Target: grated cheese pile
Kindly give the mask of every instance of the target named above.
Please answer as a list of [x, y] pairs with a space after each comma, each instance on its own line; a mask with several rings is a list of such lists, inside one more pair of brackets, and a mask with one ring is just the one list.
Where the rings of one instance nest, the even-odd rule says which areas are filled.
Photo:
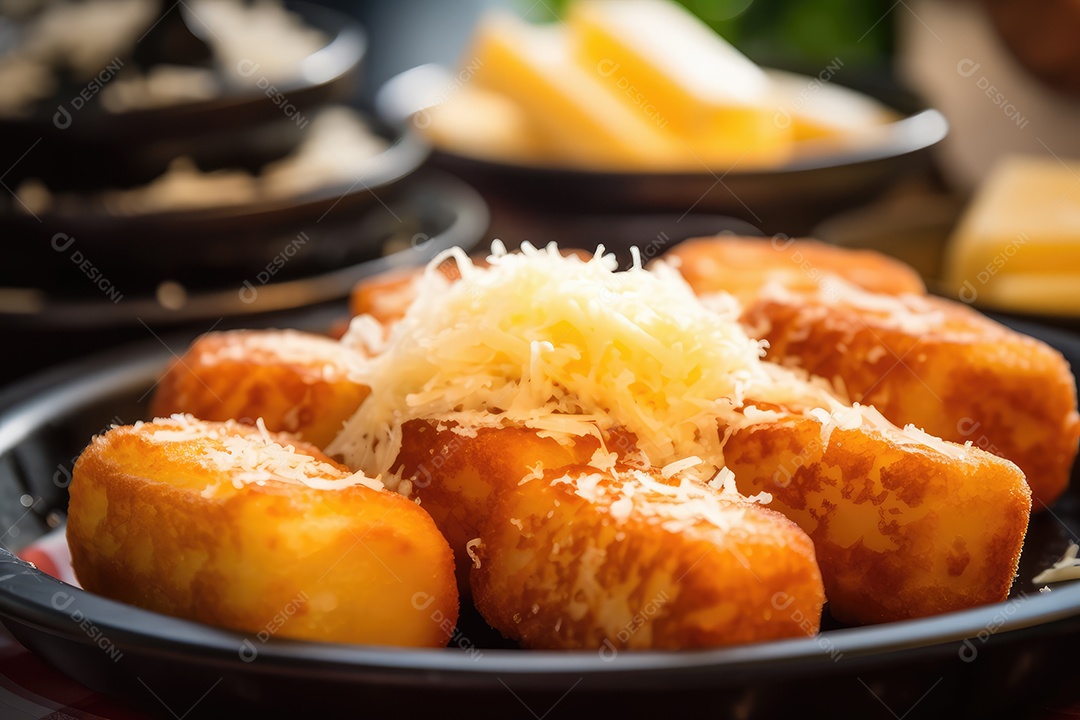
[[[639, 267], [616, 273], [614, 257], [598, 254], [588, 261], [562, 256], [554, 245], [540, 250], [526, 244], [520, 254], [509, 254], [496, 244], [488, 268], [477, 267], [458, 249], [432, 260], [407, 315], [392, 329], [382, 353], [368, 361], [358, 374], [373, 391], [327, 452], [342, 455], [350, 466], [388, 477], [400, 449], [401, 424], [417, 418], [454, 422], [466, 427], [524, 426], [561, 440], [622, 427], [634, 433], [645, 456], [657, 468], [693, 455], [702, 457], [705, 480], [723, 465], [716, 417], [733, 415], [751, 383], [761, 378], [761, 346], [732, 322], [706, 310], [675, 272], [663, 277]], [[463, 279], [452, 284], [435, 269], [449, 255], [456, 259]]]
[[234, 487], [239, 489], [250, 483], [261, 485], [271, 481], [305, 485], [316, 489], [331, 490], [357, 485], [363, 485], [373, 489], [383, 489], [382, 481], [366, 477], [361, 473], [349, 474], [332, 465], [299, 451], [291, 444], [281, 445], [268, 431], [260, 417], [255, 428], [231, 420], [221, 423], [210, 423], [201, 421], [188, 414], [175, 414], [168, 418], [160, 418], [147, 422], [137, 421], [132, 429], [139, 430], [145, 427], [153, 430], [149, 435], [153, 442], [161, 443], [202, 441], [206, 447], [194, 455], [202, 466], [211, 471], [227, 474]]
[[[372, 337], [367, 345], [379, 345], [379, 352], [363, 359], [355, 369], [356, 377], [373, 391], [326, 451], [371, 476], [379, 476], [392, 488], [409, 495], [411, 484], [392, 474], [401, 446], [403, 424], [418, 418], [473, 429], [480, 427], [525, 427], [564, 443], [587, 434], [599, 438], [603, 448], [606, 432], [620, 427], [635, 435], [647, 469], [656, 467], [706, 482], [724, 469], [723, 444], [731, 430], [775, 419], [785, 414], [754, 408], [755, 403], [769, 404], [819, 419], [825, 444], [833, 427], [881, 426], [884, 419], [856, 406], [855, 413], [827, 382], [763, 361], [764, 345], [748, 336], [732, 312], [718, 313], [702, 304], [680, 274], [661, 262], [644, 271], [636, 254], [633, 268], [616, 273], [616, 260], [601, 249], [590, 259], [562, 255], [554, 244], [539, 249], [527, 244], [511, 255], [496, 241], [487, 267], [478, 267], [458, 248], [440, 254], [428, 266], [413, 303], [385, 337]], [[452, 283], [436, 268], [451, 256], [458, 264], [462, 280]], [[349, 334], [359, 337], [373, 335], [370, 317], [355, 319]], [[890, 434], [922, 441], [925, 433], [901, 431], [885, 422]], [[602, 453], [597, 464], [611, 462]]]

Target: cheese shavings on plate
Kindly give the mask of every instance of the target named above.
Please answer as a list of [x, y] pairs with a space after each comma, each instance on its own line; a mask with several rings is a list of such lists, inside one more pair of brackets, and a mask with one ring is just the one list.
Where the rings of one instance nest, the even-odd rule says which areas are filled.
[[1031, 582], [1038, 584], [1053, 583], [1080, 579], [1080, 560], [1078, 556], [1080, 552], [1080, 545], [1071, 542], [1062, 558], [1051, 567], [1039, 573]]

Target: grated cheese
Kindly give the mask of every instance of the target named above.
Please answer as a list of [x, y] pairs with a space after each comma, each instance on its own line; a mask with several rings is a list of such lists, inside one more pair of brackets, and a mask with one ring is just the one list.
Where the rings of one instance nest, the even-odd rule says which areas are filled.
[[175, 414], [168, 418], [158, 418], [148, 422], [138, 421], [132, 426], [134, 430], [150, 430], [145, 436], [153, 443], [188, 443], [199, 440], [203, 445], [202, 452], [193, 455], [204, 468], [227, 476], [238, 490], [248, 484], [265, 485], [268, 481], [305, 485], [316, 489], [331, 490], [360, 485], [379, 490], [384, 489], [381, 481], [356, 473], [349, 474], [330, 464], [298, 451], [293, 444], [281, 444], [268, 431], [260, 417], [254, 428], [232, 421], [213, 423], [201, 421], [188, 414]]
[[[497, 243], [486, 267], [477, 267], [458, 248], [438, 256], [429, 264], [416, 299], [390, 333], [382, 353], [363, 362], [359, 375], [373, 392], [327, 450], [344, 458], [346, 463], [369, 474], [389, 477], [400, 449], [400, 426], [411, 419], [452, 421], [467, 427], [525, 426], [552, 438], [598, 437], [618, 426], [632, 432], [649, 463], [656, 468], [695, 455], [703, 459], [694, 473], [706, 481], [724, 465], [717, 418], [739, 421], [736, 411], [751, 387], [772, 384], [761, 362], [762, 347], [731, 320], [704, 309], [683, 279], [670, 268], [647, 272], [638, 265], [625, 272], [616, 272], [615, 257], [598, 252], [591, 260], [562, 256], [553, 244], [541, 250], [525, 244], [520, 254], [509, 254]], [[462, 280], [449, 284], [436, 269], [447, 257], [456, 259]]]
[[1064, 581], [1080, 579], [1080, 560], [1078, 556], [1080, 552], [1080, 545], [1071, 542], [1062, 558], [1055, 562], [1052, 567], [1044, 570], [1031, 580], [1035, 584], [1055, 583]]
[[[401, 448], [402, 425], [417, 418], [463, 428], [462, 435], [483, 427], [523, 427], [567, 445], [589, 435], [602, 444], [589, 463], [601, 474], [612, 470], [615, 461], [630, 462], [629, 454], [609, 453], [604, 443], [612, 430], [625, 430], [637, 439], [633, 462], [643, 470], [661, 469], [664, 480], [678, 475], [701, 483], [720, 477], [722, 488], [735, 483], [724, 471], [723, 442], [737, 429], [799, 413], [818, 422], [826, 448], [835, 429], [867, 428], [904, 444], [914, 444], [954, 457], [963, 457], [966, 449], [941, 441], [911, 426], [900, 430], [874, 409], [850, 403], [845, 389], [802, 370], [763, 361], [766, 344], [749, 337], [739, 323], [730, 297], [712, 303], [722, 314], [705, 307], [677, 271], [662, 262], [645, 272], [638, 257], [630, 270], [616, 273], [616, 260], [601, 249], [590, 259], [562, 255], [554, 244], [539, 249], [524, 243], [520, 254], [511, 254], [496, 240], [486, 266], [477, 266], [457, 247], [434, 258], [415, 287], [417, 297], [381, 343], [379, 353], [359, 356], [353, 375], [373, 392], [326, 450], [357, 470], [383, 479], [387, 486], [408, 495], [412, 483], [391, 473]], [[889, 300], [878, 309], [903, 316], [903, 325], [914, 327], [920, 308], [897, 309]], [[462, 279], [452, 283], [437, 269], [447, 258], [454, 258]], [[372, 335], [369, 320], [358, 319], [346, 338]], [[544, 475], [539, 465], [519, 481], [524, 483]], [[600, 486], [588, 479], [578, 487], [586, 493]], [[854, 293], [857, 303], [876, 303]]]
[[865, 355], [865, 361], [870, 364], [875, 364], [885, 356], [889, 352], [885, 345], [881, 344], [877, 344], [870, 348]]
[[602, 446], [594, 452], [588, 464], [592, 467], [602, 471], [613, 469], [618, 461], [618, 454], [614, 452], [607, 452]]
[[661, 470], [661, 474], [664, 479], [668, 479], [677, 474], [702, 463], [702, 460], [696, 456], [692, 456], [684, 459], [674, 461], [664, 466]]
[[481, 538], [477, 537], [470, 540], [466, 543], [466, 552], [472, 561], [475, 568], [481, 568], [481, 561], [475, 549], [482, 544]]
[[532, 480], [542, 478], [544, 474], [544, 470], [542, 461], [538, 461], [534, 466], [530, 468], [530, 472], [521, 479], [518, 484], [522, 485]]

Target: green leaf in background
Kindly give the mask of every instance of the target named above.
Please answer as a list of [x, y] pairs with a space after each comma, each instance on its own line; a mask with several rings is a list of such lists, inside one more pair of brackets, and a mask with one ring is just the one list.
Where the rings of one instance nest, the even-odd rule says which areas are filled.
[[[907, 11], [902, 4], [894, 4], [886, 0], [678, 0], [755, 61], [765, 65], [808, 71], [823, 67], [838, 57], [849, 68], [884, 69], [892, 63], [894, 14]], [[532, 21], [555, 20], [572, 0], [541, 0], [530, 7], [527, 14]]]

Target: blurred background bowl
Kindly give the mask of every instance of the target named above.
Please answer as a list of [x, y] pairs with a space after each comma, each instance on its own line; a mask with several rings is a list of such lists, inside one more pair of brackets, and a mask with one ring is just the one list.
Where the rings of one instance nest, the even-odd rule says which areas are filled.
[[[9, 262], [0, 267], [0, 285], [15, 287], [30, 285], [60, 295], [85, 294], [92, 291], [77, 262], [57, 262], [57, 256], [77, 251], [92, 262], [98, 273], [128, 293], [147, 292], [166, 279], [204, 287], [256, 273], [282, 252], [290, 236], [320, 237], [314, 228], [324, 222], [340, 224], [358, 220], [361, 213], [393, 200], [399, 185], [427, 159], [428, 147], [414, 136], [395, 136], [387, 129], [380, 134], [389, 148], [373, 158], [365, 173], [290, 197], [259, 199], [214, 207], [168, 210], [129, 215], [114, 214], [92, 201], [71, 209], [62, 208], [33, 215], [16, 212], [0, 213], [0, 232], [10, 239]], [[334, 243], [311, 239], [288, 256], [293, 270], [325, 268], [333, 259], [366, 254], [363, 245], [371, 240], [362, 233], [340, 233]]]
[[[305, 232], [304, 245], [323, 249], [305, 263], [293, 264], [291, 257], [283, 254], [280, 266], [272, 263], [238, 276], [192, 287], [169, 279], [142, 292], [133, 292], [115, 303], [102, 293], [78, 297], [64, 297], [34, 288], [0, 290], [0, 332], [21, 351], [6, 361], [8, 380], [38, 368], [118, 344], [168, 332], [188, 340], [211, 329], [290, 326], [292, 313], [300, 309], [325, 310], [333, 317], [345, 318], [347, 296], [360, 279], [396, 268], [422, 264], [449, 247], [473, 248], [485, 238], [489, 218], [486, 203], [473, 189], [456, 179], [434, 170], [422, 172], [385, 205], [375, 204], [358, 217], [351, 214], [312, 225]], [[297, 238], [284, 231], [266, 236], [270, 245], [278, 249], [296, 247]]]
[[[103, 108], [100, 91], [94, 94], [75, 112], [39, 101], [26, 116], [0, 116], [0, 164], [9, 169], [2, 181], [11, 188], [27, 178], [39, 178], [54, 190], [84, 191], [145, 183], [164, 172], [175, 157], [188, 156], [204, 171], [228, 167], [254, 168], [292, 152], [304, 138], [304, 117], [327, 103], [348, 99], [356, 93], [368, 41], [362, 27], [346, 14], [328, 7], [290, 0], [283, 5], [308, 27], [326, 35], [326, 44], [299, 63], [294, 76], [290, 80], [257, 82], [250, 88], [230, 88], [210, 99], [174, 103], [159, 107], [112, 112]], [[162, 22], [181, 17], [193, 33], [202, 24], [182, 2], [162, 16]], [[120, 62], [130, 65], [135, 61], [127, 57]], [[290, 108], [288, 115], [282, 111], [286, 103]], [[82, 88], [74, 87], [72, 97]]]
[[[674, 171], [612, 171], [513, 163], [467, 155], [436, 145], [430, 162], [466, 180], [484, 194], [491, 205], [495, 232], [511, 233], [554, 226], [579, 213], [680, 213], [699, 212], [728, 215], [751, 223], [763, 233], [806, 234], [821, 221], [838, 212], [867, 203], [908, 178], [929, 172], [932, 148], [947, 136], [948, 124], [940, 112], [926, 107], [916, 96], [893, 85], [872, 84], [852, 88], [878, 100], [897, 112], [898, 118], [877, 129], [872, 138], [848, 148], [837, 147], [824, 150], [805, 141], [790, 160], [771, 168]], [[415, 82], [420, 73], [408, 71], [389, 81], [380, 91], [375, 105], [386, 122], [408, 125], [409, 112], [423, 106], [423, 97], [434, 96], [440, 88], [425, 89]], [[403, 96], [410, 91], [417, 96], [411, 100]], [[816, 80], [804, 77], [806, 86]]]

